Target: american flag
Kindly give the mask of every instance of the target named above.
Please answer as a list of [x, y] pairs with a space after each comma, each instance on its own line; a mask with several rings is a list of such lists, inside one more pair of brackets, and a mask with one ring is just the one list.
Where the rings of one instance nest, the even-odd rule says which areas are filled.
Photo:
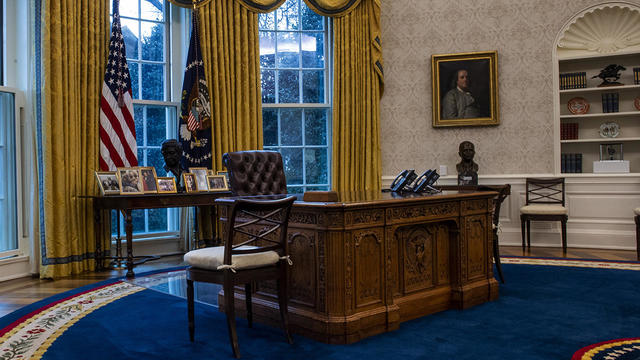
[[119, 13], [119, 0], [113, 0], [113, 16], [108, 59], [101, 95], [100, 106], [100, 158], [99, 162], [101, 170], [114, 170], [118, 167], [128, 167], [137, 166], [137, 148], [136, 139], [130, 75], [126, 59], [125, 45], [122, 34]]

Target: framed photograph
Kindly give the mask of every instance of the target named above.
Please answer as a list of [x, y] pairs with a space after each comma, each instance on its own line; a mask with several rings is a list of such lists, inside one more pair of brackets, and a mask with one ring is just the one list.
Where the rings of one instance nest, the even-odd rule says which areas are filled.
[[208, 176], [215, 175], [215, 172], [213, 170], [209, 169], [207, 172], [207, 174]]
[[191, 173], [182, 173], [183, 180], [185, 185], [185, 189], [187, 193], [193, 192], [197, 192], [199, 191], [196, 184], [196, 178], [195, 174]]
[[619, 161], [623, 160], [623, 143], [605, 143], [600, 145], [600, 161]]
[[207, 176], [209, 191], [229, 191], [228, 186], [226, 178], [224, 175], [209, 175], [211, 176]]
[[217, 170], [216, 175], [224, 175], [226, 179], [227, 184], [229, 184], [229, 178], [228, 171], [218, 171]]
[[120, 189], [120, 194], [143, 194], [143, 187], [140, 174], [140, 169], [136, 167], [137, 168], [117, 168], [117, 172], [119, 181]]
[[189, 168], [189, 172], [195, 175], [196, 185], [197, 191], [208, 191], [207, 181], [208, 171], [210, 170], [204, 167], [191, 167], [193, 168]]
[[499, 125], [499, 116], [497, 51], [488, 51], [484, 52], [432, 55], [432, 91], [433, 127], [466, 126]]
[[100, 190], [102, 195], [115, 195], [120, 194], [120, 188], [118, 180], [117, 172], [104, 172], [96, 171], [95, 173]]
[[175, 193], [177, 192], [177, 188], [176, 184], [175, 179], [174, 177], [158, 177], [157, 180], [157, 185], [158, 193]]
[[142, 180], [143, 190], [144, 193], [157, 193], [158, 191], [157, 183], [156, 178], [157, 178], [155, 168], [153, 167], [141, 167], [140, 172]]

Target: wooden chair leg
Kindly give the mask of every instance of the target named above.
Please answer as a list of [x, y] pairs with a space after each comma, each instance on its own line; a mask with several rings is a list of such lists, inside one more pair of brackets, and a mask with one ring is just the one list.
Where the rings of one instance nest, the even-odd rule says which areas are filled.
[[495, 263], [499, 278], [502, 283], [505, 283], [501, 266], [498, 239], [497, 230], [498, 229], [494, 230], [493, 243], [493, 254]]
[[245, 284], [245, 302], [247, 314], [248, 327], [251, 328], [252, 326], [252, 286], [251, 282]]
[[225, 304], [225, 312], [227, 320], [228, 329], [230, 341], [234, 357], [236, 358], [240, 358], [239, 346], [238, 344], [236, 326], [235, 318], [234, 295], [234, 290], [233, 283], [230, 278], [231, 275], [225, 274], [224, 284], [223, 284]]
[[567, 246], [567, 234], [566, 230], [567, 222], [567, 217], [566, 217], [561, 220], [562, 239], [563, 255], [566, 256]]
[[189, 337], [191, 342], [194, 342], [194, 333], [195, 329], [194, 322], [194, 286], [192, 280], [187, 280], [187, 292], [188, 314], [188, 323]]
[[526, 222], [524, 216], [521, 216], [521, 224], [522, 242], [522, 248], [523, 252], [525, 251], [525, 247], [526, 245], [525, 240]]
[[530, 236], [531, 230], [531, 222], [528, 218], [526, 222], [527, 228], [527, 246], [530, 251], [531, 244], [530, 241], [531, 234]]
[[288, 296], [287, 273], [286, 269], [287, 263], [279, 265], [281, 266], [281, 277], [277, 280], [278, 294], [278, 299], [282, 326], [288, 343], [293, 345], [293, 340], [291, 336], [289, 331], [288, 312]]
[[636, 252], [637, 260], [640, 261], [640, 215], [636, 215], [635, 220], [636, 218]]

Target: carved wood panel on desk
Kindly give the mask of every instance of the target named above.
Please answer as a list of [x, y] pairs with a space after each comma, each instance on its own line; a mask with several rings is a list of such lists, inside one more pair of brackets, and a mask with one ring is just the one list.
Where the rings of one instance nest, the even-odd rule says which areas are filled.
[[[354, 200], [332, 203], [318, 203], [296, 202], [291, 213], [289, 228], [289, 249], [293, 264], [290, 274], [291, 300], [289, 308], [292, 331], [329, 343], [351, 343], [366, 337], [399, 328], [401, 322], [451, 308], [465, 308], [497, 298], [497, 283], [492, 274], [490, 236], [491, 232], [490, 203], [496, 192], [459, 193], [446, 191], [443, 195], [395, 197], [383, 193], [377, 199]], [[273, 285], [260, 285], [254, 304], [255, 319], [276, 323], [278, 311]], [[235, 301], [240, 314], [244, 311], [244, 301]], [[236, 297], [243, 298], [242, 290], [238, 288]]]

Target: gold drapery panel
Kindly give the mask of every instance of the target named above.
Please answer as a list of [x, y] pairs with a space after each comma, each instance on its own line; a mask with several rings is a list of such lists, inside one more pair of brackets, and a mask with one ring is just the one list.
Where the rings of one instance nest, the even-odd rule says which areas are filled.
[[109, 0], [42, 0], [43, 85], [42, 132], [44, 192], [44, 218], [45, 251], [42, 255], [42, 265], [40, 274], [41, 278], [55, 278], [88, 270], [94, 266], [93, 256], [95, 240], [92, 203], [78, 196], [95, 194], [97, 189], [93, 171], [98, 167], [99, 148], [98, 137], [100, 93], [105, 69], [108, 50], [109, 16]]
[[341, 191], [370, 190], [379, 191], [381, 187], [380, 121], [379, 101], [383, 91], [382, 60], [379, 35], [380, 0], [362, 0], [358, 6], [346, 15], [334, 18], [334, 74], [332, 182], [334, 190]]
[[212, 110], [212, 153], [213, 169], [222, 170], [222, 153], [233, 151], [263, 149], [259, 49], [258, 14], [245, 8], [236, 0], [215, 0], [198, 10], [201, 33], [201, 44], [206, 75], [210, 90]]

